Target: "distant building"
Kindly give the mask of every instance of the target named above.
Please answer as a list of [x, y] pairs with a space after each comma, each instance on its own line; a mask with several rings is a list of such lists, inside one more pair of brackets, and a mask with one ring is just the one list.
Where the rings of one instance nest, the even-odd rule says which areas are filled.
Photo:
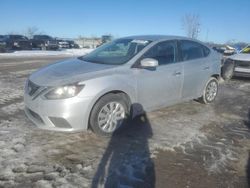
[[79, 38], [74, 40], [76, 44], [77, 44], [81, 47], [79, 48], [95, 48], [99, 46], [100, 44], [101, 46], [102, 40], [101, 38], [92, 37], [94, 38], [80, 37]]

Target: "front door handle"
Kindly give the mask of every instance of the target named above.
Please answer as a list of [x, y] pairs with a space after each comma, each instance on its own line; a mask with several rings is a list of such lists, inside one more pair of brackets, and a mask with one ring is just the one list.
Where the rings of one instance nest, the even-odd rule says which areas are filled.
[[177, 76], [181, 75], [181, 72], [177, 71], [172, 75]]
[[204, 67], [203, 70], [209, 70], [211, 68], [208, 66], [206, 67]]

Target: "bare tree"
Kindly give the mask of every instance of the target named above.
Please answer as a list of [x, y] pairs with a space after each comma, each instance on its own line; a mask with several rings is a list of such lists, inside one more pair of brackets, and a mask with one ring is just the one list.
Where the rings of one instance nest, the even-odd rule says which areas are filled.
[[31, 38], [36, 34], [37, 34], [39, 30], [36, 26], [31, 26], [33, 27], [28, 27], [26, 32], [26, 36], [29, 38]]
[[182, 19], [182, 26], [185, 31], [187, 36], [191, 38], [195, 38], [195, 40], [198, 36], [200, 32], [201, 23], [200, 22], [200, 16], [196, 14], [186, 14]]

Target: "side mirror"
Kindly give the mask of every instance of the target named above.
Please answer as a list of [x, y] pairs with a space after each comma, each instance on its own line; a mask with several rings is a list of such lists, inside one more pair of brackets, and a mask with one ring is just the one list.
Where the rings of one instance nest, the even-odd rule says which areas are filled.
[[158, 61], [156, 59], [150, 58], [144, 58], [146, 59], [142, 59], [140, 63], [140, 65], [144, 68], [156, 68], [158, 65]]

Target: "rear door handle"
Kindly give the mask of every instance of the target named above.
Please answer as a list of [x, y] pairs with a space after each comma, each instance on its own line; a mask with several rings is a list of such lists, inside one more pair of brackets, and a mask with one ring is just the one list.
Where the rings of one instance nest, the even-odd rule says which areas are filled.
[[211, 68], [208, 66], [206, 67], [204, 67], [203, 70], [209, 70]]
[[181, 72], [177, 71], [176, 72], [175, 71], [173, 75], [175, 76], [177, 76], [181, 75]]

